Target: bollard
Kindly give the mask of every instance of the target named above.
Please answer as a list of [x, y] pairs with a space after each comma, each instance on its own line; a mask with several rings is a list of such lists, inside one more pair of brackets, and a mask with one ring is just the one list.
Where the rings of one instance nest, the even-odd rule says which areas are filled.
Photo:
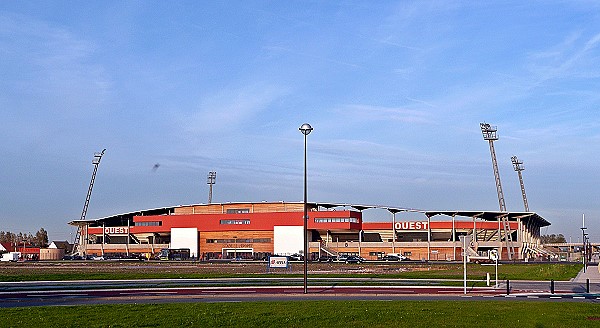
[[590, 291], [590, 282], [589, 278], [587, 279], [586, 280], [586, 293], [588, 293], [589, 295]]
[[555, 280], [551, 279], [551, 284], [550, 288], [551, 290], [551, 294], [554, 294], [554, 281]]
[[509, 295], [510, 295], [510, 284], [508, 278], [506, 281], [506, 294]]

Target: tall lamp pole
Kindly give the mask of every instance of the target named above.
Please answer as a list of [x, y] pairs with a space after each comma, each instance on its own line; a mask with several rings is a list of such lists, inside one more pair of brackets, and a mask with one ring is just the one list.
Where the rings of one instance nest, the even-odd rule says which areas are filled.
[[583, 214], [582, 219], [582, 229], [581, 227], [582, 233], [582, 237], [583, 255], [582, 257], [583, 269], [584, 274], [586, 271], [586, 235], [587, 235], [585, 231], [587, 229], [585, 226], [585, 214]]
[[307, 230], [308, 213], [307, 208], [307, 136], [311, 133], [313, 129], [310, 124], [304, 122], [299, 129], [303, 133], [304, 137], [304, 205], [303, 203], [304, 215], [303, 220], [304, 226], [303, 230], [304, 238], [304, 285], [304, 294], [308, 294], [307, 283], [307, 267], [308, 253]]

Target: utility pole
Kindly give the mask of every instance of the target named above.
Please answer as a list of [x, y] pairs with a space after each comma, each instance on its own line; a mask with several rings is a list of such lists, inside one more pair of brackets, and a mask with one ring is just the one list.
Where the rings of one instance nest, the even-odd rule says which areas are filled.
[[512, 156], [511, 159], [513, 166], [514, 169], [518, 174], [524, 205], [525, 211], [529, 213], [529, 209], [526, 194], [523, 180], [521, 171], [522, 172], [524, 170], [523, 161], [519, 160], [516, 156]]
[[[85, 220], [89, 204], [96, 175], [101, 159], [107, 149], [103, 149], [102, 152], [98, 152], [94, 153], [94, 157], [92, 161], [94, 168], [88, 190], [86, 198], [80, 219], [81, 222]], [[79, 224], [75, 239], [74, 246], [73, 255], [83, 255], [84, 250], [82, 250], [81, 242], [85, 240], [81, 240], [82, 231], [84, 226], [85, 225]], [[87, 240], [84, 241], [87, 243]]]
[[209, 189], [208, 204], [211, 204], [212, 200], [212, 193], [213, 186], [216, 182], [216, 171], [211, 171], [208, 173], [207, 182], [208, 186], [209, 184]]

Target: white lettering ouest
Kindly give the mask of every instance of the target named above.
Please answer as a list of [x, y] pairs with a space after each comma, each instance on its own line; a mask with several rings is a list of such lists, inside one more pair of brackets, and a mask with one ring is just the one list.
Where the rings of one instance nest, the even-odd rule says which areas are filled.
[[128, 232], [128, 227], [105, 227], [104, 229], [104, 233], [107, 234], [127, 234]]
[[428, 222], [426, 221], [406, 221], [402, 222], [396, 222], [395, 225], [395, 230], [427, 230], [428, 228]]

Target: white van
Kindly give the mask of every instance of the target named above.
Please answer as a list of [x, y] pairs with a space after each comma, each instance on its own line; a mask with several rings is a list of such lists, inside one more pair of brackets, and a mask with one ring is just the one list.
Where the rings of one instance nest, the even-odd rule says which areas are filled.
[[21, 253], [19, 252], [8, 252], [10, 253], [6, 253], [2, 254], [2, 259], [1, 257], [0, 261], [7, 262], [16, 262], [19, 260]]

